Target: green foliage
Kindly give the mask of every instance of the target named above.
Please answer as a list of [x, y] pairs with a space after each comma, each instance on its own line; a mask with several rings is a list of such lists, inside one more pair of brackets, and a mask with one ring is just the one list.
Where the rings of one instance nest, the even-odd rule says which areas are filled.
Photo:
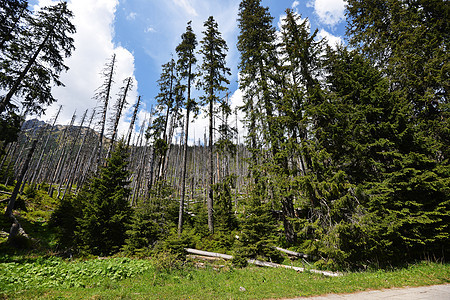
[[73, 262], [67, 262], [59, 258], [40, 258], [30, 261], [9, 261], [1, 263], [2, 267], [0, 273], [2, 285], [1, 291], [9, 291], [39, 288], [58, 288], [89, 287], [91, 288], [101, 286], [106, 282], [110, 281], [114, 282], [133, 277], [152, 269], [153, 267], [150, 261], [142, 260], [134, 260], [127, 258], [119, 258], [99, 260], [92, 260]]
[[[292, 298], [337, 293], [352, 293], [362, 291], [399, 287], [444, 284], [448, 282], [450, 271], [449, 265], [434, 263], [420, 263], [399, 269], [346, 273], [342, 276], [332, 278], [308, 272], [302, 273], [280, 268], [260, 268], [252, 267], [240, 269], [228, 268], [217, 270], [212, 268], [198, 269], [184, 265], [182, 269], [170, 267], [156, 268], [159, 262], [172, 260], [169, 256], [156, 256], [150, 260], [135, 260], [123, 258], [66, 262], [60, 259], [16, 259], [0, 256], [0, 288], [2, 297], [17, 299], [29, 299], [33, 298], [46, 299], [64, 298], [77, 299], [105, 298], [109, 299], [132, 298], [158, 299], [162, 297], [166, 299], [192, 298], [199, 299], [243, 299]], [[245, 287], [246, 291], [242, 292], [239, 287]], [[174, 265], [163, 263], [167, 266]]]
[[234, 255], [232, 260], [231, 261], [232, 265], [235, 267], [240, 268], [244, 268], [248, 266], [248, 261], [246, 257], [239, 254], [235, 255]]
[[261, 204], [259, 205], [250, 205], [246, 207], [246, 211], [241, 220], [240, 232], [238, 234], [235, 251], [236, 255], [241, 257], [254, 258], [261, 257], [264, 259], [277, 263], [282, 261], [283, 259], [280, 253], [273, 248], [276, 240], [275, 232], [276, 224], [270, 209], [270, 204]]
[[221, 34], [218, 30], [218, 25], [214, 18], [211, 15], [204, 24], [205, 29], [204, 34], [204, 38], [200, 41], [201, 47], [199, 53], [203, 55], [203, 62], [201, 67], [203, 79], [200, 83], [206, 95], [206, 96], [201, 97], [203, 105], [208, 105], [207, 112], [209, 116], [214, 114], [214, 111], [210, 110], [211, 104], [222, 103], [225, 101], [218, 96], [220, 92], [226, 91], [224, 84], [229, 84], [227, 77], [231, 75], [230, 69], [226, 67], [226, 52], [229, 50], [225, 40], [221, 36]]
[[86, 253], [97, 255], [108, 255], [118, 251], [125, 244], [126, 233], [132, 217], [132, 210], [127, 199], [129, 194], [128, 183], [128, 172], [126, 168], [128, 163], [128, 150], [123, 143], [119, 142], [111, 156], [107, 161], [106, 166], [101, 168], [97, 176], [92, 177], [87, 184], [76, 197], [63, 199], [59, 204], [52, 217], [52, 223], [57, 229], [60, 244], [65, 247], [76, 247]]
[[215, 195], [214, 197], [215, 201], [215, 208], [214, 213], [215, 226], [219, 232], [230, 232], [237, 228], [238, 224], [232, 208], [232, 200], [233, 196], [232, 191], [236, 177], [231, 175], [224, 178], [221, 182], [214, 185], [214, 189]]
[[32, 199], [30, 198], [35, 198], [37, 195], [37, 190], [33, 187], [28, 185], [24, 188], [24, 192], [23, 192], [26, 197]]
[[128, 230], [126, 231], [127, 237], [125, 241], [124, 251], [127, 253], [146, 256], [150, 253], [154, 245], [161, 237], [164, 229], [163, 228], [158, 221], [157, 212], [154, 206], [148, 204], [144, 204], [135, 209], [132, 221]]
[[[6, 155], [4, 147], [8, 144], [17, 141], [18, 135], [20, 131], [20, 126], [24, 118], [18, 115], [13, 112], [7, 112], [9, 113], [0, 114], [0, 156]], [[3, 178], [5, 178], [6, 173], [11, 171], [8, 170], [1, 170]]]
[[[4, 113], [6, 109], [15, 111], [17, 107], [11, 103], [12, 96], [21, 96], [22, 105], [29, 110], [38, 114], [43, 112], [43, 105], [56, 101], [51, 92], [52, 85], [62, 86], [63, 84], [59, 79], [60, 73], [69, 69], [64, 63], [64, 58], [70, 56], [74, 48], [73, 39], [69, 36], [77, 31], [70, 20], [73, 16], [72, 12], [68, 9], [66, 1], [51, 6], [43, 7], [33, 15], [27, 10], [23, 11], [22, 19], [11, 23], [18, 23], [15, 37], [6, 46], [2, 45], [2, 57], [6, 58], [2, 62], [2, 73], [0, 79], [0, 86], [7, 91], [0, 105], [0, 113]], [[11, 21], [15, 17], [6, 19]]]
[[180, 255], [180, 252], [166, 251], [162, 252], [157, 252], [152, 258], [152, 262], [155, 268], [158, 272], [172, 272], [176, 270], [180, 270], [184, 267], [185, 263], [183, 256]]
[[151, 253], [157, 242], [161, 243], [167, 237], [171, 229], [175, 228], [178, 214], [178, 202], [172, 200], [171, 197], [173, 190], [163, 182], [158, 182], [151, 194], [151, 201], [142, 203], [135, 209], [133, 218], [129, 228], [126, 233], [127, 235], [126, 244], [124, 247], [125, 252], [137, 255], [145, 255]]
[[69, 195], [65, 197], [60, 201], [55, 209], [52, 214], [49, 224], [56, 232], [56, 237], [59, 250], [69, 250], [76, 247], [80, 243], [77, 238], [75, 233], [76, 233], [78, 224], [78, 220], [82, 217], [83, 209], [82, 207], [83, 203], [77, 199], [80, 198]]
[[[390, 95], [396, 99], [390, 119], [376, 131], [384, 135], [374, 146], [379, 149], [369, 157], [376, 157], [375, 174], [380, 174], [375, 183], [367, 183], [365, 193], [369, 195], [367, 205], [375, 221], [380, 221], [384, 228], [380, 230], [394, 253], [391, 255], [404, 259], [413, 259], [426, 255], [448, 255], [448, 224], [450, 220], [449, 193], [450, 189], [448, 177], [449, 171], [448, 75], [446, 71], [449, 58], [446, 48], [448, 43], [448, 24], [441, 19], [448, 17], [449, 9], [444, 1], [405, 3], [395, 1], [373, 2], [349, 1], [348, 10], [349, 21], [348, 32], [352, 44], [356, 46], [360, 53], [376, 63], [383, 74], [390, 82]], [[388, 19], [379, 17], [387, 14], [393, 17]]]

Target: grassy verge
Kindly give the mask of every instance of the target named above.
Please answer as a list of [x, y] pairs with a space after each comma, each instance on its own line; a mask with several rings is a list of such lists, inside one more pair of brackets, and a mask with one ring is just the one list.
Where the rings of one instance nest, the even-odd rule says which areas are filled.
[[94, 259], [95, 260], [68, 262], [56, 258], [42, 259], [30, 259], [26, 260], [3, 257], [0, 264], [0, 298], [7, 299], [213, 299], [256, 299], [293, 297], [319, 295], [330, 293], [349, 293], [371, 289], [450, 283], [450, 264], [422, 263], [390, 271], [379, 270], [371, 272], [349, 273], [341, 277], [331, 278], [309, 273], [298, 273], [291, 270], [250, 267], [245, 269], [234, 269], [228, 266], [219, 270], [210, 269], [197, 269], [188, 265], [172, 271], [158, 269], [158, 260], [135, 260], [124, 258]]

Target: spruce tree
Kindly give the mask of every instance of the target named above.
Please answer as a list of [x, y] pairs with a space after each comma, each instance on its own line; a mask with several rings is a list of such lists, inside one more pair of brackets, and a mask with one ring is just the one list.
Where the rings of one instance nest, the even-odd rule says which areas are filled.
[[186, 191], [187, 160], [190, 115], [192, 112], [196, 112], [197, 108], [197, 102], [191, 96], [191, 89], [193, 85], [193, 82], [197, 75], [193, 69], [197, 61], [195, 54], [195, 49], [197, 45], [196, 37], [192, 29], [191, 20], [186, 27], [186, 32], [182, 34], [182, 42], [175, 48], [178, 55], [177, 66], [176, 66], [180, 79], [185, 80], [186, 82], [183, 89], [186, 89], [187, 96], [185, 106], [186, 111], [185, 122], [184, 140], [183, 161], [182, 176], [181, 180], [182, 190], [179, 209], [179, 215], [178, 234], [181, 235], [183, 226], [184, 203]]
[[23, 32], [21, 32], [21, 28], [24, 24], [23, 20], [27, 19], [30, 13], [28, 10], [28, 1], [22, 0], [10, 0], [8, 1], [2, 1], [0, 4], [0, 50], [4, 53], [9, 44], [15, 41]]
[[[158, 103], [157, 110], [160, 115], [153, 123], [157, 122], [159, 130], [156, 138], [160, 140], [157, 141], [159, 152], [159, 164], [157, 177], [160, 182], [164, 177], [167, 160], [166, 162], [167, 153], [172, 140], [172, 136], [170, 132], [172, 127], [170, 123], [172, 119], [177, 117], [179, 107], [175, 101], [175, 89], [177, 81], [175, 69], [176, 65], [173, 57], [170, 61], [162, 66], [162, 71], [158, 83], [160, 91], [156, 97]], [[157, 121], [159, 117], [159, 121]]]
[[311, 158], [313, 167], [310, 173], [301, 180], [301, 185], [310, 202], [304, 204], [310, 211], [310, 217], [302, 234], [309, 241], [303, 244], [328, 258], [327, 263], [343, 266], [358, 265], [368, 257], [373, 257], [372, 263], [386, 259], [387, 245], [392, 238], [391, 230], [382, 231], [381, 227], [395, 226], [391, 219], [374, 221], [374, 216], [371, 211], [371, 199], [378, 197], [371, 188], [379, 185], [392, 152], [393, 131], [400, 132], [405, 129], [398, 125], [403, 123], [401, 107], [395, 107], [395, 97], [389, 93], [387, 81], [382, 75], [367, 59], [344, 48], [333, 50], [328, 47], [324, 63], [327, 90], [322, 91], [327, 100], [315, 103], [309, 107], [308, 114], [314, 121], [311, 134], [315, 137], [311, 142]]
[[275, 31], [272, 25], [272, 19], [267, 8], [262, 7], [260, 1], [249, 0], [240, 2], [239, 21], [240, 34], [238, 38], [238, 49], [241, 54], [241, 61], [239, 66], [241, 70], [241, 86], [244, 91], [244, 109], [249, 126], [249, 132], [248, 136], [252, 158], [251, 167], [255, 184], [254, 197], [266, 200], [272, 199], [275, 207], [281, 207], [286, 241], [290, 244], [296, 243], [296, 235], [291, 220], [295, 216], [293, 203], [294, 198], [289, 185], [288, 152], [286, 145], [285, 118], [282, 111], [282, 95], [279, 90], [282, 83], [278, 70], [280, 62], [278, 58]]
[[[272, 256], [270, 245], [274, 242], [273, 238], [275, 222], [272, 220], [270, 194], [274, 187], [269, 174], [272, 165], [272, 161], [280, 150], [278, 125], [274, 122], [276, 95], [274, 95], [275, 70], [277, 65], [275, 38], [275, 30], [272, 25], [272, 18], [267, 8], [261, 6], [261, 0], [243, 0], [240, 4], [238, 17], [240, 32], [237, 46], [240, 53], [240, 86], [244, 93], [244, 105], [243, 109], [246, 114], [247, 130], [248, 130], [247, 141], [251, 155], [250, 162], [250, 170], [253, 181], [251, 185], [252, 192], [248, 201], [244, 223], [241, 228], [241, 236], [239, 243], [240, 252], [244, 255], [253, 257], [257, 255]], [[285, 227], [292, 233], [291, 228]], [[275, 202], [279, 199], [271, 199]]]
[[209, 181], [207, 207], [208, 211], [208, 227], [210, 232], [214, 233], [213, 206], [213, 200], [214, 194], [213, 190], [214, 180], [214, 154], [213, 150], [214, 140], [214, 131], [215, 105], [222, 102], [227, 105], [219, 95], [226, 90], [225, 84], [229, 84], [227, 77], [231, 74], [230, 69], [226, 67], [226, 53], [228, 49], [225, 41], [218, 30], [218, 24], [211, 15], [204, 24], [205, 28], [204, 37], [200, 42], [202, 46], [200, 52], [203, 56], [203, 61], [201, 68], [203, 75], [203, 81], [200, 81], [206, 96], [202, 97], [202, 104], [208, 106], [207, 113], [209, 120]]
[[109, 255], [119, 250], [124, 244], [126, 237], [126, 231], [131, 222], [132, 210], [127, 199], [130, 193], [128, 186], [129, 171], [127, 170], [128, 162], [128, 149], [121, 140], [116, 146], [115, 150], [107, 160], [105, 167], [101, 167], [97, 176], [92, 177], [77, 197], [77, 201], [82, 202], [82, 216], [77, 219], [78, 226], [75, 233], [77, 238], [80, 242], [80, 247], [82, 250], [95, 255]]
[[378, 66], [389, 81], [390, 91], [397, 96], [396, 101], [401, 109], [403, 130], [397, 133], [393, 142], [391, 153], [395, 153], [384, 174], [379, 190], [384, 191], [382, 196], [375, 197], [380, 204], [376, 205], [394, 219], [399, 227], [395, 229], [397, 234], [393, 247], [410, 259], [427, 254], [440, 255], [448, 248], [448, 237], [449, 209], [450, 187], [447, 179], [449, 175], [449, 136], [450, 128], [448, 104], [448, 77], [444, 71], [449, 60], [448, 45], [449, 24], [445, 21], [449, 16], [450, 10], [445, 0], [402, 2], [390, 0], [381, 2], [349, 1], [348, 8], [349, 25], [347, 30], [351, 44]]
[[16, 39], [18, 44], [14, 47], [10, 47], [11, 51], [8, 51], [6, 58], [2, 63], [2, 73], [1, 84], [6, 93], [1, 97], [0, 108], [0, 113], [2, 113], [8, 108], [14, 107], [11, 102], [13, 96], [21, 96], [23, 106], [33, 112], [40, 113], [43, 111], [42, 105], [50, 104], [57, 100], [52, 96], [51, 89], [53, 85], [61, 86], [64, 84], [59, 80], [59, 76], [62, 71], [67, 71], [68, 67], [64, 63], [64, 58], [70, 56], [74, 49], [73, 39], [69, 36], [75, 32], [75, 28], [70, 20], [73, 16], [72, 12], [68, 9], [66, 1], [51, 6], [45, 7], [38, 11], [30, 20], [27, 32], [20, 40]]

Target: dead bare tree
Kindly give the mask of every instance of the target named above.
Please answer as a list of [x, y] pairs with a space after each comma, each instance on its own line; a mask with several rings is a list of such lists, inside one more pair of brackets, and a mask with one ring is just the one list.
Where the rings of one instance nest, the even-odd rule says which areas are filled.
[[41, 163], [44, 155], [46, 153], [47, 147], [49, 141], [55, 126], [57, 120], [62, 109], [62, 105], [60, 105], [58, 110], [53, 120], [53, 122], [50, 129], [48, 133], [44, 144], [41, 151], [38, 161], [33, 173], [31, 180], [31, 184], [34, 185], [42, 169], [41, 167]]
[[134, 107], [135, 107], [132, 117], [127, 135], [127, 144], [125, 145], [129, 146], [130, 144], [132, 134], [134, 131], [134, 126], [136, 121], [137, 115], [139, 109], [141, 98], [139, 95], [138, 100]]
[[133, 81], [131, 77], [129, 77], [124, 80], [125, 86], [121, 88], [121, 91], [119, 92], [119, 96], [114, 106], [115, 112], [113, 118], [113, 123], [111, 129], [111, 142], [107, 153], [107, 157], [109, 158], [113, 149], [115, 140], [116, 141], [119, 122], [124, 108], [127, 103], [126, 100], [128, 91], [132, 88], [133, 84]]
[[108, 104], [110, 97], [111, 88], [113, 83], [113, 76], [115, 72], [116, 54], [113, 54], [111, 60], [106, 64], [102, 74], [105, 79], [103, 85], [99, 89], [95, 96], [96, 99], [102, 102], [103, 109], [101, 113], [100, 127], [100, 131], [98, 144], [97, 161], [96, 167], [101, 166], [102, 160], [103, 144], [104, 134]]

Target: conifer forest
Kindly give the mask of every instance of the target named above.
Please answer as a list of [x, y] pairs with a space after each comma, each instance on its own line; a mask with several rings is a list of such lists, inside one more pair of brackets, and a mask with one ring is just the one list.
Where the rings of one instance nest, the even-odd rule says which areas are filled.
[[[50, 123], [39, 120], [49, 105], [56, 103], [51, 87], [67, 85], [59, 76], [68, 69], [64, 62], [75, 50], [73, 15], [64, 1], [33, 11], [26, 0], [0, 1], [0, 201], [4, 216], [0, 228], [5, 234], [2, 248], [33, 247], [35, 239], [24, 223], [23, 211], [47, 199], [54, 204], [47, 207], [49, 233], [52, 237], [51, 252], [64, 256], [110, 256], [119, 253], [131, 256], [150, 256], [160, 252], [183, 253], [183, 249], [190, 248], [233, 255], [233, 263], [244, 264], [248, 258], [280, 263], [283, 259], [279, 247], [302, 253], [319, 268], [336, 270], [387, 266], [427, 259], [447, 260], [450, 253], [450, 108], [448, 100], [450, 81], [449, 35], [450, 6], [446, 0], [383, 0], [375, 1], [347, 0], [346, 45], [329, 46], [299, 13], [289, 8], [279, 30], [274, 27], [273, 18], [259, 0], [241, 0], [236, 17], [240, 33], [237, 37], [239, 84], [244, 104], [237, 110], [231, 108], [229, 87], [231, 70], [227, 63], [228, 46], [220, 31], [220, 25], [213, 16], [204, 21], [203, 32], [194, 32], [191, 22], [187, 23], [170, 60], [162, 66], [154, 107], [143, 123], [137, 124], [141, 98], [137, 101], [127, 134], [120, 133], [119, 124], [134, 84], [133, 78], [116, 78], [117, 56], [106, 57], [101, 76], [103, 82], [93, 94], [92, 109], [74, 112], [71, 123], [61, 124], [58, 111]], [[208, 126], [204, 135], [192, 143], [192, 122], [201, 110], [207, 114]], [[121, 87], [118, 95], [112, 93], [112, 86]]]

